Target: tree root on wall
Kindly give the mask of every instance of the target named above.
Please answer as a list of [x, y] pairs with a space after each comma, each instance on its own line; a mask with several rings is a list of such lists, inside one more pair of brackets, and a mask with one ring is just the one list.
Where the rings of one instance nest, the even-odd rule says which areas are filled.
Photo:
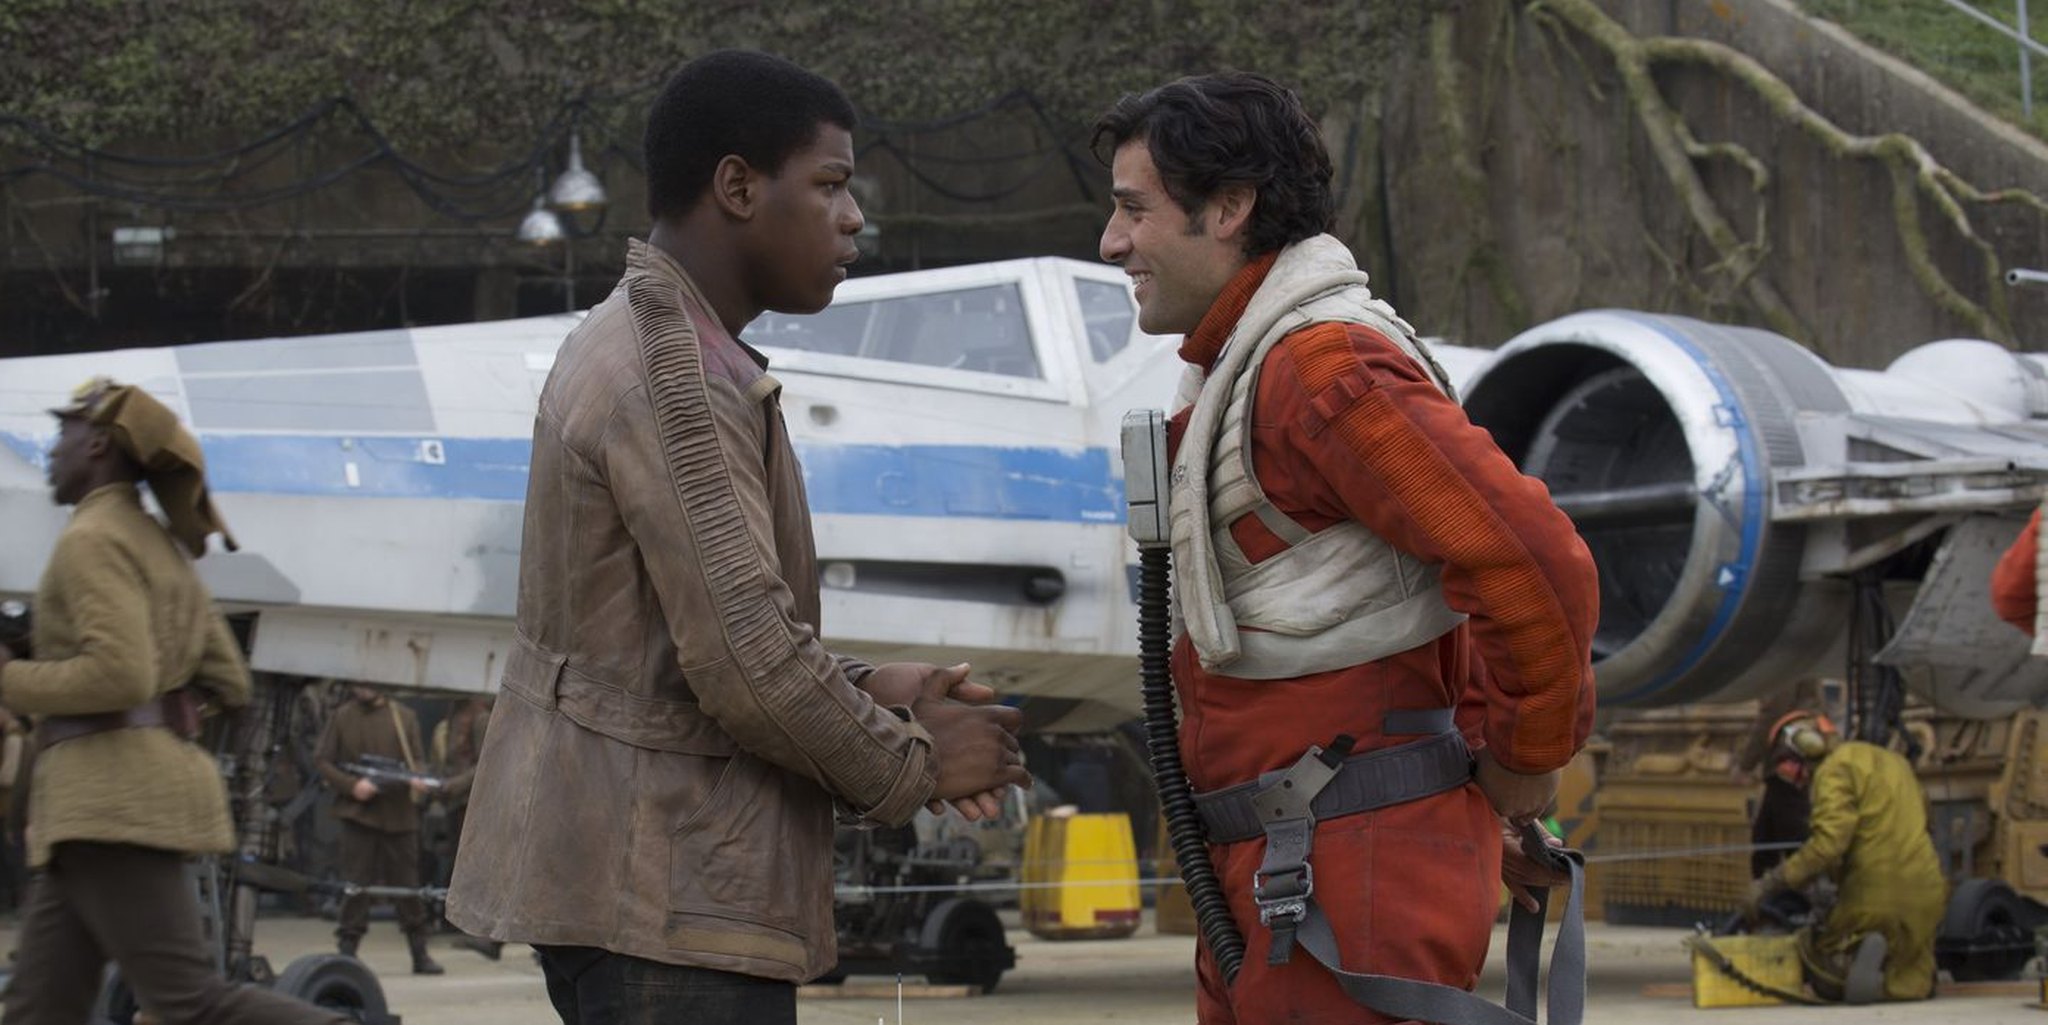
[[[2048, 216], [2048, 200], [2022, 189], [1982, 192], [1940, 164], [1918, 140], [1898, 132], [1866, 137], [1849, 133], [1808, 107], [1785, 82], [1746, 54], [1703, 38], [1636, 37], [1589, 0], [1531, 0], [1526, 13], [1554, 30], [1562, 22], [1609, 54], [1656, 160], [1682, 201], [1690, 219], [1721, 257], [1711, 270], [1741, 291], [1774, 330], [1812, 347], [1816, 338], [1799, 320], [1760, 268], [1769, 250], [1763, 193], [1770, 187], [1769, 171], [1749, 150], [1733, 142], [1701, 143], [1683, 117], [1658, 89], [1652, 72], [1659, 65], [1695, 65], [1725, 75], [1748, 89], [1781, 122], [1801, 130], [1837, 158], [1878, 160], [1889, 169], [1893, 187], [1893, 216], [1901, 246], [1915, 281], [1940, 308], [1986, 337], [2009, 345], [2013, 342], [1997, 254], [1978, 233], [1965, 204], [2013, 203]], [[1976, 304], [1953, 285], [1933, 260], [1921, 216], [1923, 201], [1981, 254], [1990, 309]], [[1759, 201], [1752, 238], [1743, 240], [1700, 178], [1698, 163], [1717, 159], [1732, 161], [1748, 172]]]
[[1444, 150], [1448, 155], [1453, 185], [1467, 214], [1464, 232], [1474, 243], [1460, 272], [1461, 277], [1477, 272], [1507, 317], [1512, 330], [1518, 332], [1531, 325], [1528, 305], [1517, 286], [1503, 253], [1491, 218], [1487, 216], [1487, 179], [1475, 156], [1477, 148], [1464, 114], [1464, 89], [1454, 37], [1456, 15], [1448, 11], [1435, 13], [1429, 25], [1429, 51], [1439, 127], [1444, 131]]

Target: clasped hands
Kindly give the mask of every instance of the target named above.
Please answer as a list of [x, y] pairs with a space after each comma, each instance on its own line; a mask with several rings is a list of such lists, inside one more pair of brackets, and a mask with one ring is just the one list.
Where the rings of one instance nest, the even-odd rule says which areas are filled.
[[858, 685], [881, 705], [910, 707], [912, 716], [933, 738], [933, 756], [938, 759], [937, 777], [929, 809], [936, 813], [950, 805], [969, 821], [997, 818], [1001, 813], [1003, 792], [1009, 785], [1030, 786], [1030, 777], [1024, 766], [1017, 736], [1023, 717], [1017, 709], [995, 704], [997, 695], [992, 688], [968, 680], [970, 666], [965, 663], [947, 668], [923, 663], [889, 663], [879, 666]]

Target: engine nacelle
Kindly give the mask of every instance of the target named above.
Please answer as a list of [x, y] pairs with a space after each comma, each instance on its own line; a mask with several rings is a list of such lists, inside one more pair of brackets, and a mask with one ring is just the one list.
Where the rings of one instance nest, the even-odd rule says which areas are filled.
[[2026, 639], [1993, 618], [1984, 594], [1990, 565], [2048, 479], [2048, 365], [1984, 341], [1946, 341], [1915, 349], [1884, 373], [1836, 369], [1784, 337], [1766, 331], [1626, 311], [1594, 311], [1543, 324], [1509, 341], [1468, 387], [1465, 407], [1526, 472], [1543, 480], [1580, 529], [1600, 569], [1602, 612], [1593, 647], [1601, 702], [1616, 706], [1747, 699], [1805, 674], [1837, 672], [1854, 572], [1877, 566], [1931, 537], [1940, 539], [1935, 557], [1887, 593], [1911, 601], [1895, 640], [1879, 659], [1915, 668], [1908, 681], [1946, 711], [1992, 716], [2048, 696], [2048, 671], [2026, 656]]

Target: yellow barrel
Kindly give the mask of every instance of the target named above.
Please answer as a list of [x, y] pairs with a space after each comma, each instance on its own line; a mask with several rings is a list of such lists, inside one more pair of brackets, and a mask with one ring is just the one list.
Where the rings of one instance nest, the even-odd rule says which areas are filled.
[[1141, 908], [1134, 838], [1128, 815], [1120, 813], [1082, 814], [1059, 810], [1032, 818], [1027, 831], [1022, 876], [1021, 910], [1027, 930], [1041, 939], [1119, 938], [1131, 935], [1139, 925]]
[[[1199, 935], [1199, 927], [1184, 883], [1176, 881], [1161, 887], [1156, 896], [1154, 911], [1155, 931], [1162, 935]], [[1166, 820], [1162, 810], [1155, 834], [1159, 853], [1157, 875], [1163, 878], [1179, 880], [1179, 871]]]
[[1155, 931], [1162, 935], [1174, 935], [1195, 936], [1200, 934], [1199, 922], [1195, 915], [1192, 904], [1184, 883], [1175, 882], [1161, 887], [1155, 902]]

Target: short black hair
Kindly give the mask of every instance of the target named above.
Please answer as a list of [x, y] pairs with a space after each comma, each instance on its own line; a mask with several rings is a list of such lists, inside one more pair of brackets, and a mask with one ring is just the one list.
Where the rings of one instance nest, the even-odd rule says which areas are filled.
[[690, 60], [673, 75], [649, 109], [643, 144], [650, 216], [657, 221], [687, 212], [708, 188], [715, 168], [726, 155], [738, 155], [761, 172], [776, 176], [791, 156], [816, 140], [820, 126], [827, 123], [852, 131], [858, 120], [853, 104], [834, 83], [787, 60], [755, 51], [721, 50]]
[[1197, 213], [1221, 187], [1243, 184], [1254, 187], [1257, 197], [1245, 246], [1246, 255], [1257, 256], [1328, 231], [1334, 223], [1333, 167], [1319, 130], [1294, 92], [1259, 74], [1224, 72], [1184, 78], [1140, 94], [1125, 94], [1096, 124], [1090, 147], [1106, 165], [1117, 150], [1132, 140], [1143, 140], [1170, 196], [1189, 214]]

